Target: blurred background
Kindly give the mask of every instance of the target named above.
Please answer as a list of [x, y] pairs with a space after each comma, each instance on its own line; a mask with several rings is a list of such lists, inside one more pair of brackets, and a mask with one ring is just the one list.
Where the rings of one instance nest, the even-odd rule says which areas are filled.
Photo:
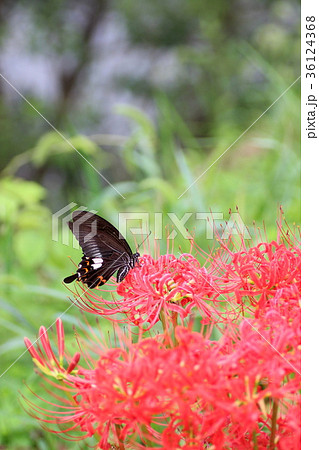
[[[82, 252], [52, 240], [52, 214], [71, 203], [94, 210], [117, 225], [119, 212], [150, 212], [151, 226], [154, 212], [164, 212], [163, 225], [173, 225], [166, 213], [171, 212], [181, 219], [186, 212], [193, 213], [186, 225], [191, 229], [196, 228], [197, 242], [207, 249], [204, 221], [194, 221], [194, 212], [222, 212], [227, 220], [229, 208], [234, 211], [237, 205], [244, 222], [250, 226], [254, 220], [261, 227], [265, 223], [269, 235], [274, 236], [279, 204], [283, 206], [287, 221], [292, 224], [300, 222], [300, 125], [300, 86], [298, 82], [201, 177], [182, 197], [178, 198], [297, 78], [300, 72], [300, 1], [266, 0], [258, 2], [251, 0], [151, 0], [107, 0], [75, 1], [5, 0], [0, 3], [0, 72], [104, 177], [100, 175], [0, 76], [0, 239], [1, 243], [0, 266], [0, 368], [2, 373], [12, 366], [0, 379], [0, 445], [6, 449], [60, 449], [78, 447], [40, 430], [37, 423], [24, 412], [17, 398], [17, 391], [25, 392], [24, 381], [37, 391], [38, 378], [34, 376], [31, 358], [26, 354], [13, 364], [24, 350], [23, 335], [33, 339], [40, 325], [49, 326], [70, 304], [62, 279], [74, 270], [68, 256], [78, 261]], [[80, 312], [73, 307], [63, 317], [71, 335], [72, 325], [80, 319]], [[189, 247], [187, 241], [178, 234], [177, 243], [186, 252]], [[106, 183], [103, 177], [113, 184], [122, 196]]]

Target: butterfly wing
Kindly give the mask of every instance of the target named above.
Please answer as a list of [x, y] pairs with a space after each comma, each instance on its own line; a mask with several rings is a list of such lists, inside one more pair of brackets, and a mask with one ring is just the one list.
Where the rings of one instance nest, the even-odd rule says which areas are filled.
[[102, 265], [99, 269], [95, 269], [88, 265], [88, 272], [84, 273], [79, 268], [78, 272], [80, 275], [79, 280], [88, 285], [89, 288], [93, 288], [105, 284], [118, 269], [122, 270], [125, 266], [122, 261], [121, 264], [117, 263], [113, 261], [103, 261]]
[[70, 229], [77, 239], [83, 251], [84, 255], [78, 267], [77, 274], [65, 278], [65, 283], [70, 283], [76, 279], [88, 285], [89, 289], [105, 284], [110, 277], [118, 270], [117, 280], [121, 281], [135, 263], [136, 257], [132, 256], [132, 251], [125, 239], [114, 226], [104, 219], [97, 215], [84, 211], [75, 211], [72, 215], [72, 221], [68, 223]]
[[113, 258], [115, 253], [121, 254], [126, 252], [129, 256], [133, 255], [131, 249], [125, 239], [113, 225], [99, 216], [89, 212], [83, 211], [75, 211], [72, 215], [72, 221], [68, 223], [70, 229], [77, 239], [85, 255], [92, 258], [96, 257], [101, 258]]

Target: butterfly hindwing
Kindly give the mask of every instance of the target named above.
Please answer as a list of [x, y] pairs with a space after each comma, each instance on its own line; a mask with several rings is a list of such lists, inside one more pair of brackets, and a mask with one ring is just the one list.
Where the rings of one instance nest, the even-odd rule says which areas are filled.
[[[82, 281], [83, 283], [87, 284], [89, 288], [100, 286], [106, 283], [108, 280], [115, 272], [119, 268], [114, 265], [107, 264], [107, 261], [103, 260], [100, 258], [89, 258], [83, 257], [78, 267], [77, 273], [78, 281]], [[104, 262], [99, 263], [101, 259]], [[97, 263], [97, 259], [99, 262]]]

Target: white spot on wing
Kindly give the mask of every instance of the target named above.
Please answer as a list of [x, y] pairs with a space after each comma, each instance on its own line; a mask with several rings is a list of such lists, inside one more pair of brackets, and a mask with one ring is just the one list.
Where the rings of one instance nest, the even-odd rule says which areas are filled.
[[103, 263], [103, 259], [101, 258], [92, 258], [93, 262], [92, 266], [94, 270], [95, 270], [101, 267]]

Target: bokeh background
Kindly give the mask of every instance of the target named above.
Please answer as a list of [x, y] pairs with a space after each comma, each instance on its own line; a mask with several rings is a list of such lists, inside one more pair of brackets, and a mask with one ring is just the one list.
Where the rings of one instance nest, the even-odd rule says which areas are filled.
[[[24, 355], [10, 367], [24, 350], [23, 336], [34, 337], [41, 323], [48, 326], [69, 306], [68, 293], [60, 281], [73, 270], [68, 255], [78, 260], [82, 252], [52, 240], [51, 222], [53, 214], [70, 203], [96, 210], [117, 225], [119, 212], [164, 212], [164, 225], [172, 225], [166, 213], [173, 212], [180, 218], [187, 212], [222, 212], [226, 219], [230, 208], [234, 211], [237, 205], [245, 224], [265, 224], [269, 235], [274, 235], [279, 204], [283, 205], [287, 221], [298, 224], [300, 220], [299, 163], [300, 137], [300, 86], [298, 82], [190, 189], [178, 200], [180, 194], [242, 134], [300, 74], [300, 4], [293, 0], [201, 0], [97, 0], [5, 1], [0, 2], [0, 72], [36, 108], [122, 193], [123, 199], [56, 133], [4, 79], [0, 78], [0, 237], [1, 243], [0, 266], [0, 373], [10, 368], [0, 379], [0, 448], [13, 449], [57, 449], [78, 447], [40, 430], [38, 424], [24, 412], [20, 404], [18, 391], [25, 392], [24, 380], [36, 391], [38, 384], [29, 355]], [[190, 229], [195, 227], [197, 241], [203, 247], [207, 246], [203, 221], [194, 223], [194, 214], [187, 223]], [[63, 318], [71, 336], [72, 325], [82, 318], [77, 308], [71, 308]], [[188, 243], [179, 235], [176, 244], [187, 251]]]

